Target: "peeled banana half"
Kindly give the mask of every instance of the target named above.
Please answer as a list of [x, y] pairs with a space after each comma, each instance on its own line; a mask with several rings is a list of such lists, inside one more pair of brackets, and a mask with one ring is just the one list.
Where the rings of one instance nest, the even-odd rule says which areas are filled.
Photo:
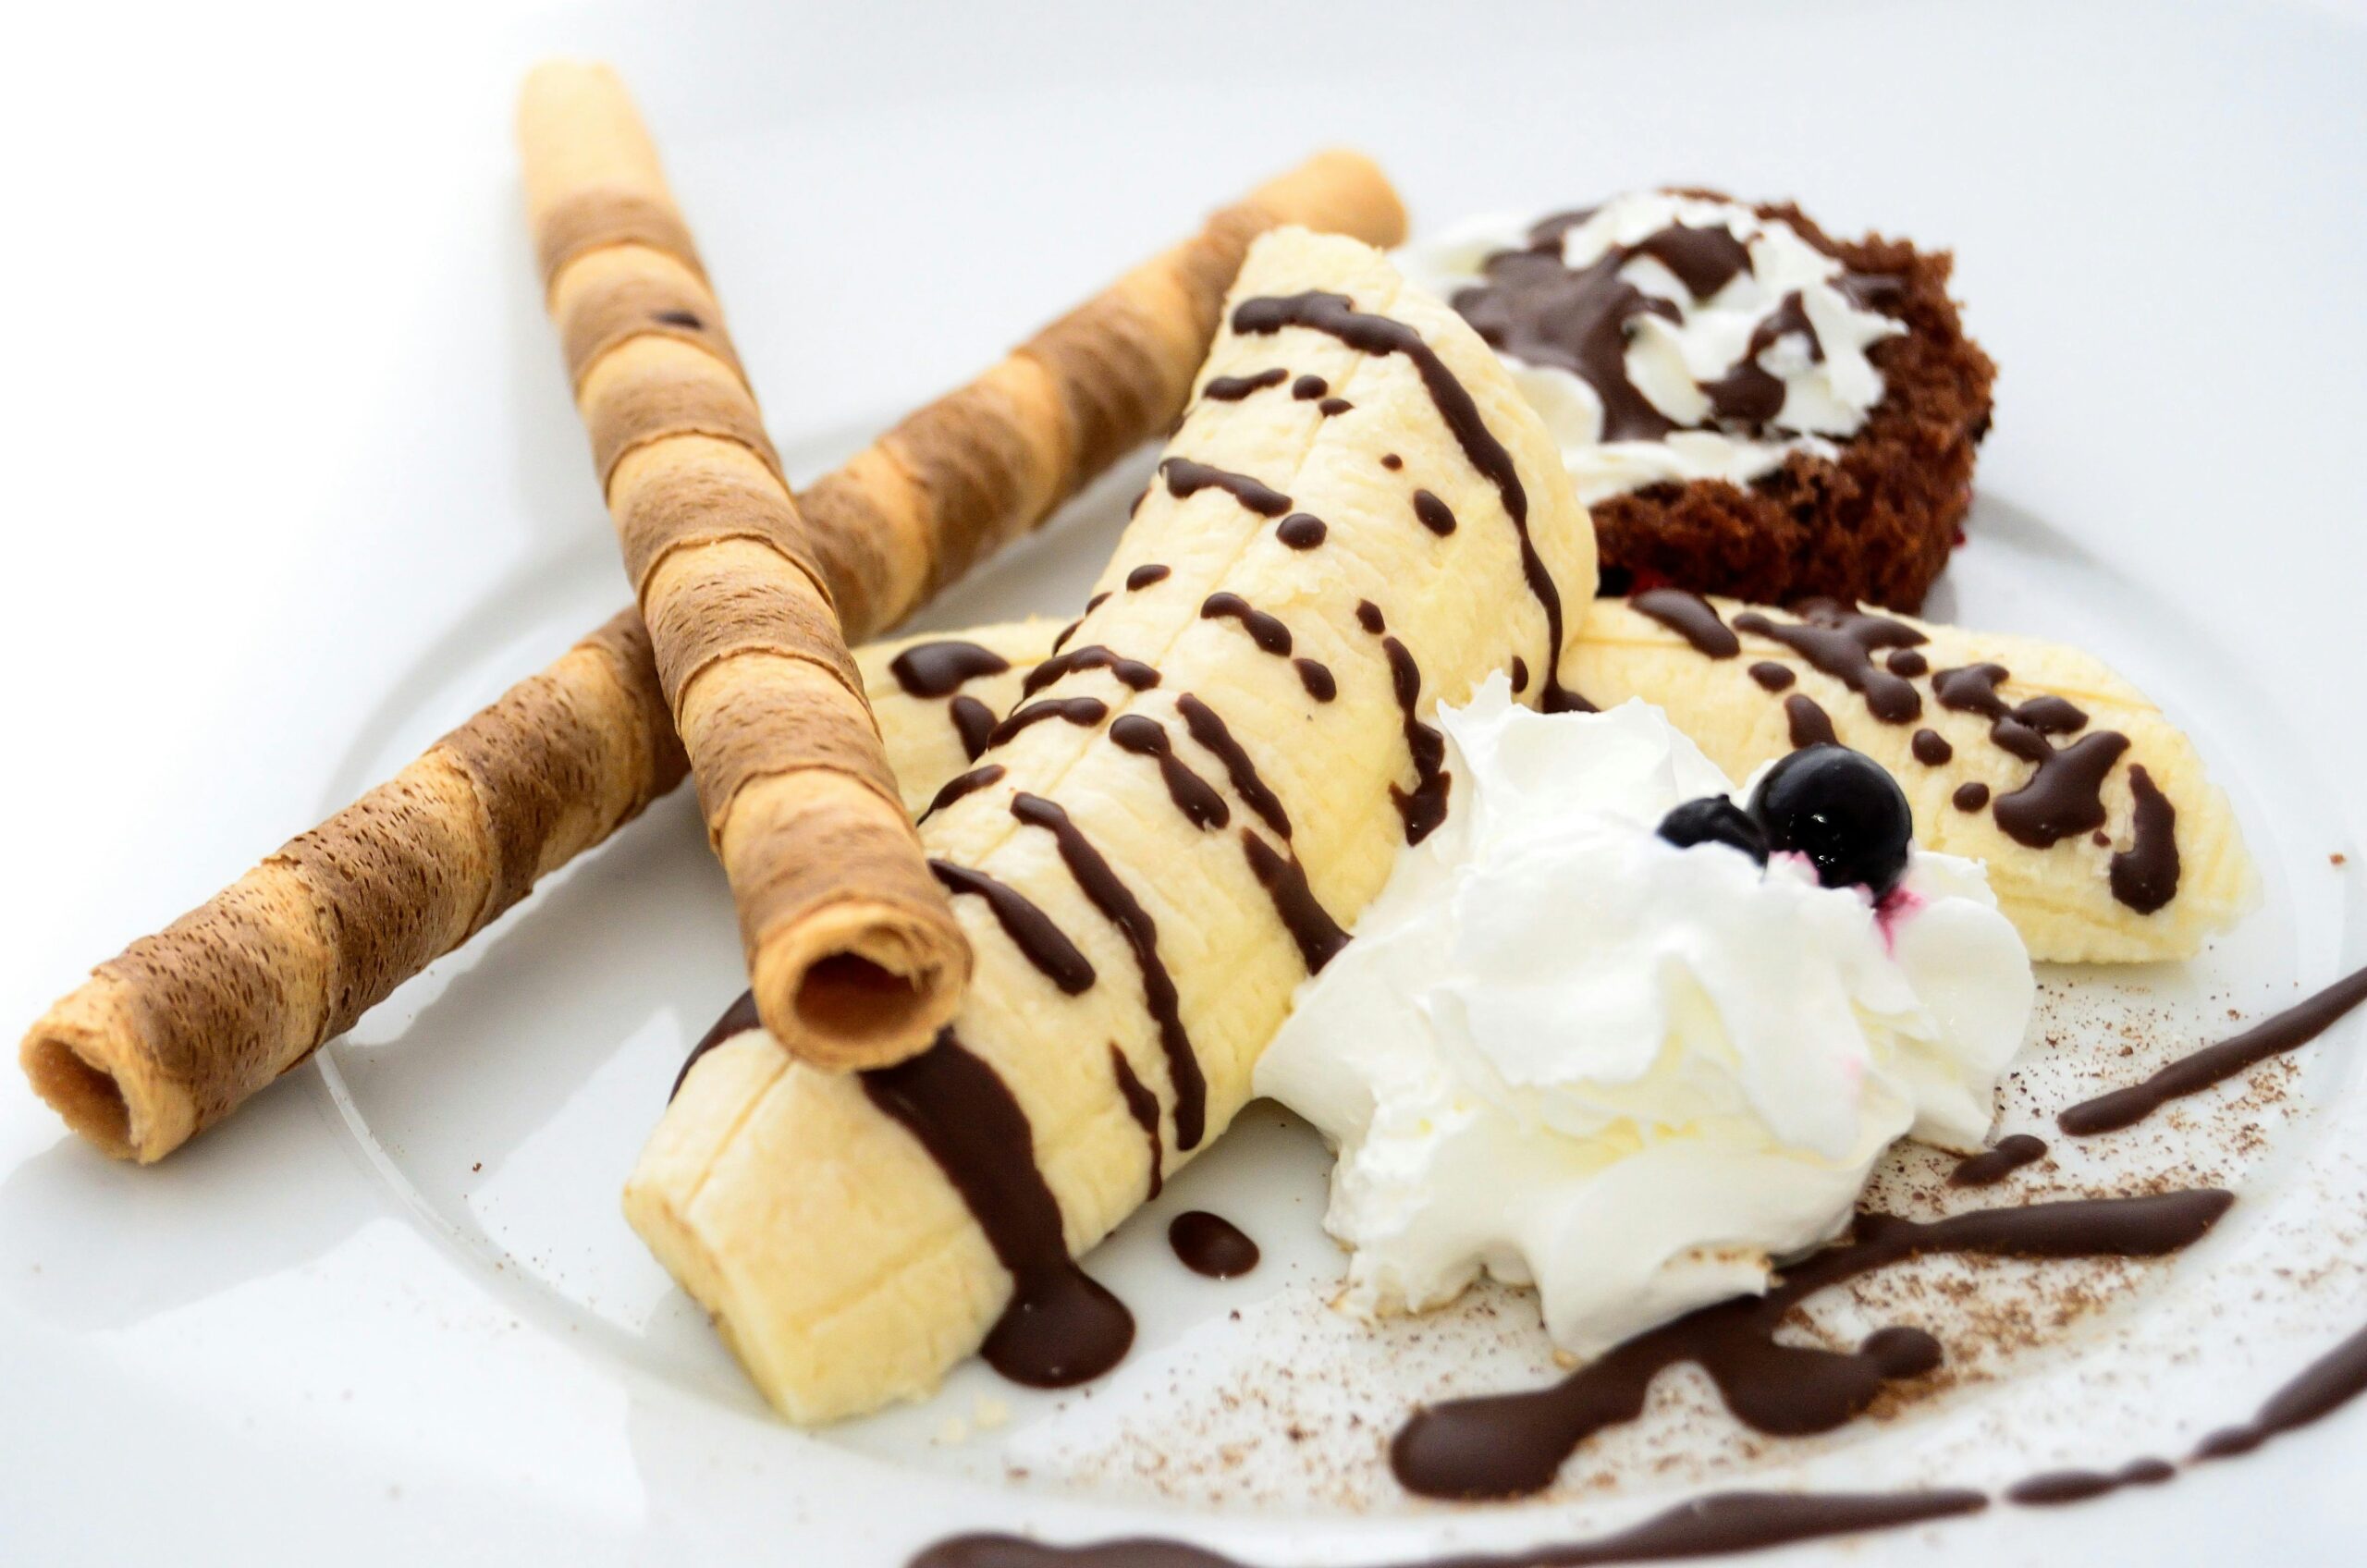
[[[2090, 655], [2057, 643], [1825, 606], [1785, 611], [1665, 591], [1595, 604], [1564, 656], [1563, 684], [1604, 707], [1635, 697], [1662, 707], [1729, 777], [1740, 779], [1798, 745], [1829, 736], [1878, 759], [1906, 789], [1924, 847], [1986, 861], [1993, 888], [2037, 961], [2152, 962], [2192, 957], [2207, 936], [2232, 925], [2256, 900], [2256, 876], [2233, 813], [2189, 740], [2129, 683]], [[894, 766], [925, 798], [953, 745], [945, 707], [873, 685]], [[1024, 661], [1049, 652], [1049, 625], [1025, 622], [963, 633]], [[2054, 760], [2073, 775], [2022, 808], [2009, 804]]]
[[[1025, 1382], [1073, 1382], [1122, 1353], [1131, 1322], [1073, 1263], [1228, 1122], [1250, 1095], [1251, 1071], [1305, 975], [1326, 961], [1407, 844], [1429, 831], [1454, 786], [1429, 716], [1502, 669], [1529, 702], [1550, 700], [1559, 649], [1595, 590], [1593, 535], [1551, 440], [1488, 347], [1446, 306], [1404, 286], [1380, 253], [1351, 240], [1282, 229], [1250, 249], [1195, 398], [1086, 614], [1055, 651], [1037, 628], [874, 649], [863, 660], [896, 765], [978, 962], [963, 1011], [930, 1052], [884, 1072], [835, 1077], [795, 1063], [755, 1028], [726, 1039], [696, 1060], [645, 1148], [625, 1193], [628, 1218], [789, 1418], [815, 1424], [929, 1392], [954, 1362], [976, 1351]], [[1000, 715], [984, 730], [963, 696]]]

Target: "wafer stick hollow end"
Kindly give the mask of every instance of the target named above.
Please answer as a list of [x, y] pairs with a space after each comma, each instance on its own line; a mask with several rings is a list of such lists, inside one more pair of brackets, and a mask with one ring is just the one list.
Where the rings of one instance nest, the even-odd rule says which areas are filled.
[[140, 1044], [127, 1000], [118, 986], [103, 977], [92, 980], [58, 1002], [31, 1029], [21, 1043], [18, 1060], [31, 1087], [80, 1136], [111, 1158], [150, 1164], [178, 1146], [196, 1131], [196, 1107], [190, 1094], [158, 1073]]

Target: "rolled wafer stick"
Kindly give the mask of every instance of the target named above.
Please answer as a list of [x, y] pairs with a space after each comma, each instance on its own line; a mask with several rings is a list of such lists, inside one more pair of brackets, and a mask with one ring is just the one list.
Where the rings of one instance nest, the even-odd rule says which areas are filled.
[[[920, 1051], [953, 1014], [973, 963], [970, 949], [905, 814], [822, 570], [642, 124], [619, 80], [603, 66], [553, 61], [528, 75], [518, 120], [529, 220], [548, 270], [548, 304], [570, 359], [579, 406], [714, 844], [733, 890], [758, 1013], [790, 1054], [831, 1071], [887, 1066]], [[633, 331], [644, 317], [668, 330]]]
[[24, 1041], [20, 1059], [33, 1087], [85, 1138], [111, 1156], [153, 1162], [219, 1118], [517, 901], [538, 879], [601, 840], [686, 774], [640, 619], [628, 610], [442, 739], [389, 781], [276, 851], [228, 888], [155, 936], [141, 937], [48, 1011]]
[[[414, 890], [426, 886], [457, 904], [492, 851], [452, 851], [455, 839], [490, 845], [503, 830], [533, 846], [533, 876], [548, 875], [681, 781], [686, 770], [638, 611], [628, 609], [546, 669], [521, 681], [387, 784], [297, 840], [161, 935], [141, 938], [49, 1011], [24, 1037], [19, 1056], [31, 1084], [80, 1136], [111, 1156], [153, 1163], [215, 1121], [508, 906], [489, 901], [473, 922], [440, 917]], [[850, 635], [867, 638], [895, 624], [954, 571], [936, 565], [939, 549], [977, 556], [1040, 523], [1117, 456], [1157, 435], [1179, 412], [1246, 243], [1264, 228], [1294, 222], [1392, 246], [1404, 237], [1404, 211], [1381, 171], [1356, 153], [1324, 153], [1213, 215], [1199, 234], [1147, 263], [1025, 343], [977, 380], [926, 406], [804, 495], [807, 524], [834, 523], [813, 545]], [[704, 333], [707, 317], [680, 298], [632, 319], [587, 312], [562, 320], [570, 363], [581, 368], [624, 337]], [[604, 251], [583, 245], [583, 218], [544, 225], [546, 275], [571, 256], [602, 266]], [[371, 853], [339, 856], [334, 878], [306, 874], [297, 846], [353, 842], [368, 827]], [[443, 786], [461, 737], [505, 765], [472, 774], [466, 796]], [[381, 954], [375, 986], [340, 995], [338, 977], [367, 949]], [[398, 953], [377, 933], [386, 920], [450, 937], [440, 948], [422, 938]], [[667, 255], [680, 220], [644, 206], [630, 213]], [[705, 291], [704, 269], [685, 261], [674, 282]], [[1159, 390], [1147, 397], [1128, 389], [1133, 374]], [[1148, 344], [1150, 361], [1122, 348]]]

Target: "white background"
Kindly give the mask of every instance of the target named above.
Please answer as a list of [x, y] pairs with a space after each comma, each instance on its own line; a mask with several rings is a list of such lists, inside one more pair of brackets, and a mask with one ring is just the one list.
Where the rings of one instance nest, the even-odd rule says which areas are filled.
[[[952, 383], [1231, 192], [1329, 140], [1379, 154], [1425, 222], [1673, 178], [1798, 197], [1839, 232], [1881, 226], [1962, 249], [1959, 288], [2004, 374], [1983, 490], [2030, 502], [2153, 594], [2188, 606], [2311, 733], [2328, 778], [2367, 772], [2367, 687], [2355, 604], [2367, 557], [2358, 491], [2367, 357], [2366, 72], [2355, 6], [14, 6], [0, 30], [0, 296], [8, 306], [0, 376], [6, 878], [0, 1017], [27, 1022], [93, 962], [205, 897], [323, 810], [356, 721], [487, 588], [606, 531], [526, 263], [507, 127], [517, 72], [549, 49], [607, 54], [641, 91], [725, 300], [775, 431], [785, 437], [879, 418]], [[0, 1345], [0, 1562], [14, 1528], [59, 1542], [67, 1513], [137, 1538], [141, 1467], [169, 1467], [172, 1442], [238, 1445], [198, 1411], [135, 1418], [141, 1369], [93, 1365], [90, 1420], [60, 1431], [10, 1406], [8, 1347]], [[89, 1231], [94, 1250], [232, 1221], [207, 1199], [156, 1200], [112, 1172], [50, 1160], [41, 1201], [139, 1206], [138, 1232]], [[2361, 1522], [2356, 1500], [2303, 1493], [2248, 1516], [2263, 1553], [2327, 1562], [2329, 1521]], [[330, 1422], [317, 1451], [262, 1443], [235, 1514], [351, 1465], [350, 1435]], [[55, 1125], [9, 1080], [0, 1083], [0, 1169], [55, 1142]], [[315, 1106], [280, 1096], [253, 1139], [318, 1131]], [[2367, 1411], [2293, 1442], [2360, 1455]], [[753, 189], [731, 150], [762, 145], [767, 186]], [[504, 1494], [495, 1476], [480, 1520], [493, 1540]], [[1637, 112], [1637, 80], [1665, 84], [1655, 113]], [[300, 1223], [266, 1204], [236, 1223]], [[232, 1516], [198, 1537], [238, 1539]]]

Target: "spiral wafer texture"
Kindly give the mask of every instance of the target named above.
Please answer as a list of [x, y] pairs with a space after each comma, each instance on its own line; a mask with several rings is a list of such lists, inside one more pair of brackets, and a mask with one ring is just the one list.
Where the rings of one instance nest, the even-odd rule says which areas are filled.
[[[460, 752], [442, 741], [394, 779], [286, 847], [163, 934], [141, 938], [37, 1020], [19, 1048], [30, 1084], [88, 1143], [115, 1157], [153, 1162], [224, 1116], [426, 964], [480, 928], [534, 880], [589, 848], [686, 775], [640, 612], [629, 608], [454, 731], [502, 765], [467, 770]], [[1355, 153], [1322, 153], [1213, 215], [1204, 228], [1029, 341], [975, 382], [929, 403], [809, 493], [807, 517], [881, 518], [879, 539], [850, 524], [808, 538], [850, 635], [869, 635], [909, 614], [937, 579], [932, 540], [1004, 539], [1036, 525], [1100, 470], [1075, 454], [1130, 449], [1171, 423], [1215, 324], [1216, 306], [1250, 235], [1282, 222], [1337, 227], [1380, 245], [1403, 239], [1404, 210], [1380, 170]], [[561, 338], [576, 372], [626, 337], [703, 335], [704, 266], [682, 261], [669, 301], [652, 295], [639, 309], [594, 289], [570, 293]], [[1127, 396], [1096, 367], [1140, 362], [1116, 351], [1061, 350], [1091, 319], [1110, 323], [1114, 340], [1148, 344], [1164, 400]], [[645, 228], [653, 254], [695, 256], [671, 211], [645, 202], [607, 204], [604, 243]], [[545, 277], [570, 258], [602, 266], [583, 210], [543, 226]], [[960, 484], [943, 475], [1003, 472], [1012, 451], [1058, 455], [1052, 486]], [[515, 843], [524, 879], [491, 903], [497, 842]], [[1147, 312], [1181, 294], [1199, 337], [1152, 327]], [[312, 850], [333, 850], [332, 871], [305, 872]]]

